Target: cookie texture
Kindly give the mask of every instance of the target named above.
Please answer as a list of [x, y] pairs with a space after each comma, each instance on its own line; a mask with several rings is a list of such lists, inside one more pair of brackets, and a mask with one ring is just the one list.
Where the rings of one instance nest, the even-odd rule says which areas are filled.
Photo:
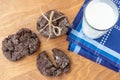
[[[68, 30], [68, 28], [70, 25], [70, 24], [67, 17], [65, 16], [64, 15], [64, 14], [56, 10], [51, 10], [45, 13], [41, 16], [38, 18], [37, 25], [37, 29], [40, 33], [42, 35], [44, 35], [42, 36], [49, 38], [47, 37], [51, 38], [55, 38], [62, 35], [66, 34]], [[51, 15], [53, 11], [53, 15], [51, 16]], [[58, 33], [59, 33], [59, 35], [55, 35]], [[50, 17], [51, 17], [51, 21], [50, 22]], [[51, 23], [51, 24], [48, 23], [52, 22]]]
[[17, 61], [28, 55], [31, 55], [36, 52], [40, 45], [40, 41], [36, 34], [29, 29], [25, 28], [20, 29], [16, 34], [14, 34], [10, 35], [2, 41], [2, 47], [3, 53], [7, 59], [9, 59], [11, 61]]
[[43, 75], [50, 76], [57, 76], [61, 74], [62, 73], [61, 69], [57, 69], [53, 64], [49, 58], [46, 52], [47, 51], [45, 51], [41, 52], [38, 56], [37, 61], [37, 66], [39, 70]]
[[41, 74], [48, 76], [58, 76], [65, 72], [68, 72], [70, 69], [70, 60], [69, 59], [64, 52], [58, 49], [54, 48], [55, 49], [52, 49], [54, 59], [56, 63], [56, 66], [52, 63], [49, 57], [50, 56], [48, 56], [46, 51], [41, 52], [38, 56], [37, 59], [37, 64], [36, 62], [38, 70], [42, 73]]
[[52, 49], [54, 59], [55, 59], [57, 66], [61, 69], [62, 69], [63, 72], [68, 72], [70, 69], [70, 61], [66, 54], [61, 50], [56, 48]]

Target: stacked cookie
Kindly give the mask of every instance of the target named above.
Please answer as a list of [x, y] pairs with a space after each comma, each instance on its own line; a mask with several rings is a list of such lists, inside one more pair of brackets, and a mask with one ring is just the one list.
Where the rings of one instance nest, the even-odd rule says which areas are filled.
[[45, 37], [50, 38], [57, 38], [59, 36], [66, 34], [68, 30], [69, 25], [70, 25], [67, 17], [65, 16], [64, 15], [64, 14], [58, 11], [54, 10], [51, 10], [49, 11], [44, 14], [42, 12], [42, 16], [40, 16], [37, 22], [37, 28], [38, 32], [41, 32], [39, 33]]

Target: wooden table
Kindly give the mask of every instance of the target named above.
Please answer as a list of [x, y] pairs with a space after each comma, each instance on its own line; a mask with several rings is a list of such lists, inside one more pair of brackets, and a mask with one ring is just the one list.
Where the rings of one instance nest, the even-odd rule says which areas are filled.
[[[4, 56], [2, 52], [2, 50], [0, 50], [0, 80], [120, 80], [120, 75], [117, 73], [104, 67], [93, 62], [87, 59], [77, 55], [67, 50], [68, 46], [68, 42], [66, 40], [66, 36], [63, 36], [56, 39], [52, 39], [48, 41], [45, 40], [47, 39], [39, 35], [36, 29], [36, 24], [37, 18], [41, 15], [40, 10], [41, 10], [44, 12], [51, 9], [56, 9], [64, 13], [69, 18], [70, 22], [72, 22], [82, 4], [83, 4], [84, 0], [0, 0], [0, 49], [2, 45], [1, 44], [2, 40], [10, 34], [12, 34], [19, 30], [19, 29], [24, 27], [29, 28], [35, 32], [39, 37], [42, 42], [40, 49], [34, 54], [23, 59], [17, 62], [11, 62], [7, 60]], [[61, 75], [62, 76], [56, 77], [47, 77], [40, 74], [36, 67], [36, 60], [37, 56], [40, 52], [41, 51], [46, 50], [50, 50], [56, 47], [65, 51], [66, 53], [70, 58], [72, 63], [71, 64], [71, 70], [69, 73]]]

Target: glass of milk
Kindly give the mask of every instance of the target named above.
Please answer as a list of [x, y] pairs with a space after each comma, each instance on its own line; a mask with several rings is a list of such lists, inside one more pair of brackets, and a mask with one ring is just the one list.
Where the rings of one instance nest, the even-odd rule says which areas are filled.
[[85, 35], [90, 38], [95, 39], [100, 37], [104, 34], [111, 28], [113, 27], [118, 20], [119, 16], [119, 12], [117, 7], [116, 4], [115, 4], [110, 0], [91, 0], [86, 6], [85, 8], [83, 17], [82, 30]]

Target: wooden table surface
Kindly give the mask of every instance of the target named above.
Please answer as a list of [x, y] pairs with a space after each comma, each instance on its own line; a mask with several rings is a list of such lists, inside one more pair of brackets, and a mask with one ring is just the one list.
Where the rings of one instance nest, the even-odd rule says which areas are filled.
[[[37, 18], [41, 15], [40, 10], [41, 10], [44, 12], [51, 9], [56, 9], [62, 12], [67, 16], [68, 16], [70, 22], [72, 22], [82, 4], [83, 4], [84, 0], [0, 0], [0, 49], [2, 45], [1, 44], [2, 40], [10, 34], [12, 34], [19, 30], [19, 29], [24, 27], [29, 28], [35, 32], [39, 37], [42, 43], [40, 48], [36, 53], [21, 60], [17, 62], [11, 62], [7, 60], [4, 56], [2, 52], [2, 50], [0, 50], [0, 80], [120, 80], [120, 75], [117, 73], [113, 71], [95, 63], [87, 59], [73, 53], [67, 50], [68, 46], [68, 42], [66, 40], [66, 35], [63, 36], [56, 39], [52, 39], [48, 41], [45, 40], [47, 39], [39, 35], [36, 29], [36, 24]], [[60, 49], [64, 50], [71, 60], [71, 70], [69, 73], [61, 75], [62, 76], [56, 77], [47, 77], [40, 74], [36, 67], [36, 60], [37, 56], [40, 52], [41, 51], [46, 50], [50, 50], [55, 47]]]

